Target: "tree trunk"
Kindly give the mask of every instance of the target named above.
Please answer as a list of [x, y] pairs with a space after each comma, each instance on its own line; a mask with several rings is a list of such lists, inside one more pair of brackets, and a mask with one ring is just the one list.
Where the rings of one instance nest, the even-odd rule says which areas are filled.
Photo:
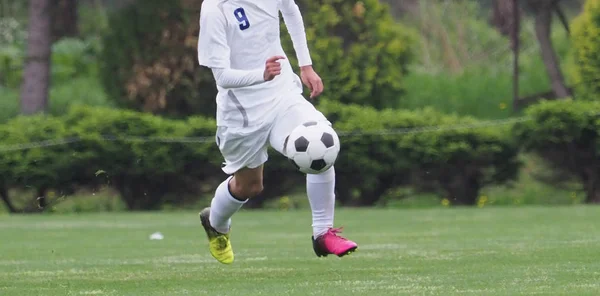
[[513, 111], [518, 111], [519, 87], [519, 81], [520, 75], [519, 68], [520, 46], [520, 35], [521, 17], [518, 0], [509, 0], [513, 5], [513, 9], [512, 13], [513, 17], [513, 25], [512, 30], [511, 41], [513, 52], [513, 99], [512, 103]]
[[600, 204], [600, 181], [598, 178], [597, 174], [594, 172], [592, 172], [587, 174], [587, 175], [584, 179], [584, 189], [586, 193], [586, 197], [585, 202], [591, 204]]
[[64, 37], [74, 37], [78, 36], [79, 32], [78, 27], [78, 13], [77, 15], [78, 1], [76, 0], [52, 0], [52, 36], [54, 41], [58, 40]]
[[452, 205], [461, 206], [471, 206], [476, 204], [481, 186], [478, 182], [478, 177], [472, 176], [457, 175], [453, 179], [451, 183], [447, 184], [444, 188], [447, 194], [447, 198]]
[[15, 213], [18, 211], [17, 210], [12, 203], [9, 196], [8, 189], [3, 186], [1, 186], [0, 189], [0, 197], [4, 203], [10, 213]]
[[494, 0], [492, 3], [492, 17], [490, 22], [494, 25], [501, 34], [508, 37], [511, 42], [511, 45], [514, 50], [515, 44], [516, 32], [515, 28], [520, 17], [520, 9], [517, 0]]
[[558, 3], [557, 3], [555, 8], [556, 12], [568, 35], [570, 35], [569, 21], [567, 16], [563, 9], [560, 7]]
[[38, 204], [38, 209], [41, 211], [45, 210], [48, 205], [48, 202], [46, 196], [46, 192], [47, 192], [46, 188], [41, 188], [37, 190], [37, 195], [36, 199]]
[[564, 79], [556, 53], [555, 53], [551, 39], [551, 26], [553, 9], [554, 5], [537, 5], [535, 12], [535, 25], [536, 35], [540, 46], [542, 58], [551, 82], [552, 89], [558, 99], [570, 97], [569, 91], [565, 84]]
[[26, 115], [45, 111], [47, 108], [48, 94], [50, 79], [51, 32], [51, 0], [30, 0], [29, 9], [29, 20], [27, 54], [22, 87], [21, 92], [21, 112]]

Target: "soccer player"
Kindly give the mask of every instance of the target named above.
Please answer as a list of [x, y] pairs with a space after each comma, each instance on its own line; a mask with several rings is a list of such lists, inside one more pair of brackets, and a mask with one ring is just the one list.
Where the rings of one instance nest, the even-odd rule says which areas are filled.
[[[260, 194], [263, 189], [263, 166], [268, 158], [267, 152], [268, 144], [284, 156], [288, 136], [297, 126], [310, 121], [330, 123], [323, 114], [302, 96], [303, 82], [311, 91], [311, 99], [321, 94], [323, 87], [321, 79], [313, 69], [306, 38], [303, 20], [299, 9], [294, 0], [203, 0], [200, 16], [200, 30], [198, 44], [198, 54], [199, 64], [211, 69], [218, 88], [216, 117], [217, 123], [216, 142], [225, 161], [223, 171], [230, 176], [218, 186], [210, 206], [200, 212], [200, 219], [208, 237], [210, 253], [221, 263], [228, 264], [233, 262], [234, 256], [230, 241], [230, 230], [231, 218], [244, 204], [247, 200]], [[341, 257], [356, 250], [357, 244], [338, 235], [341, 230], [333, 228], [335, 196], [335, 172], [332, 168], [320, 174], [309, 174], [306, 178], [307, 193], [312, 212], [313, 248], [318, 257], [334, 254]], [[301, 80], [294, 72], [280, 43], [280, 11], [292, 40], [301, 71]]]

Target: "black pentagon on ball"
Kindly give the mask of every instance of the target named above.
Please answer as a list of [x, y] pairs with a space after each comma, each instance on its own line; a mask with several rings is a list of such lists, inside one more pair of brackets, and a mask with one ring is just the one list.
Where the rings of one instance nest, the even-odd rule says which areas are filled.
[[326, 167], [327, 165], [325, 161], [326, 160], [320, 159], [318, 160], [316, 160], [312, 161], [311, 165], [311, 169], [316, 170], [314, 171], [319, 171]]
[[313, 126], [317, 125], [317, 122], [313, 121], [309, 121], [311, 122], [307, 122], [303, 124], [305, 127]]
[[308, 148], [309, 142], [306, 138], [302, 137], [300, 137], [296, 139], [294, 143], [296, 151], [299, 152], [306, 152]]
[[333, 136], [329, 133], [323, 133], [322, 138], [321, 136], [321, 141], [322, 141], [326, 148], [330, 148], [334, 146], [334, 140]]

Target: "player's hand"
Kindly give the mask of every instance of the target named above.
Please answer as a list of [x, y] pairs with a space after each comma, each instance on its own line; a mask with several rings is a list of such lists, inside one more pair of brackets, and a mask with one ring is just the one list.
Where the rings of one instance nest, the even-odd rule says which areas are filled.
[[277, 75], [281, 74], [281, 64], [277, 61], [281, 59], [285, 59], [285, 57], [284, 56], [274, 56], [266, 60], [265, 64], [264, 79], [266, 81], [270, 81], [274, 79]]
[[312, 99], [318, 96], [323, 92], [324, 86], [322, 81], [318, 74], [314, 70], [311, 66], [305, 66], [301, 68], [301, 79], [304, 84], [309, 88], [311, 92], [310, 97]]

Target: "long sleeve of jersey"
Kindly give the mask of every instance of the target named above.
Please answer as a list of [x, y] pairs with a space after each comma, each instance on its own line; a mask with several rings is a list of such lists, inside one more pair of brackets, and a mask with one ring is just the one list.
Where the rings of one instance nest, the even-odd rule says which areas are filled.
[[299, 66], [303, 66], [312, 65], [312, 63], [306, 37], [303, 19], [299, 8], [294, 0], [281, 0], [281, 5], [280, 10], [282, 13], [286, 26], [291, 38], [298, 60]]
[[213, 75], [215, 79], [217, 85], [224, 88], [237, 88], [255, 85], [264, 82], [264, 70], [260, 69], [251, 71], [238, 70], [232, 69], [216, 68], [212, 68]]
[[198, 56], [199, 64], [211, 68], [214, 77], [217, 85], [224, 88], [238, 88], [258, 84], [264, 82], [264, 69], [259, 69], [250, 71], [230, 69], [230, 49], [227, 43], [226, 36], [226, 19], [222, 12], [218, 8], [213, 5], [209, 5], [209, 1], [205, 1], [202, 7], [200, 19], [200, 30], [198, 44]]

